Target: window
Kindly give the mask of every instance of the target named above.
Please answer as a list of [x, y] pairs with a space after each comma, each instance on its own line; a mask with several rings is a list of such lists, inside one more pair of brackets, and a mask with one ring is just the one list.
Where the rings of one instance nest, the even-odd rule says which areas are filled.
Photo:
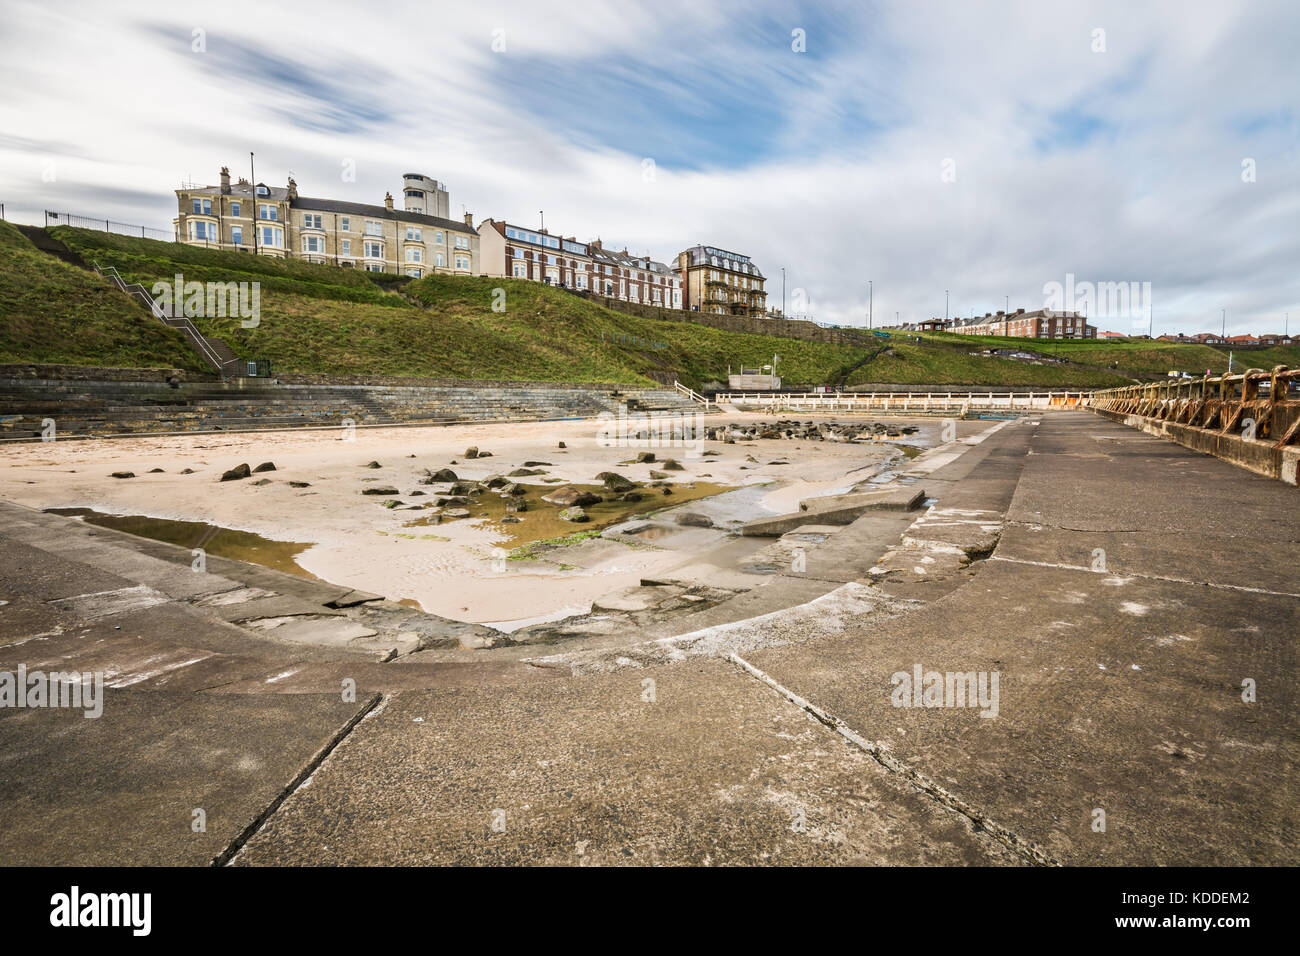
[[443, 254], [436, 254], [435, 259], [437, 267], [443, 267], [445, 264], [445, 262]]
[[511, 258], [518, 259], [523, 259], [523, 251], [517, 247], [513, 247], [510, 251]]
[[424, 198], [424, 194], [423, 191], [412, 189], [405, 190], [405, 196], [409, 198]]
[[512, 274], [514, 278], [527, 278], [527, 264], [521, 260], [513, 263], [512, 266]]
[[240, 217], [240, 201], [231, 201], [231, 215], [236, 218]]
[[264, 185], [259, 184], [256, 188], [256, 196], [269, 196], [270, 192], [269, 188]]
[[303, 252], [310, 253], [320, 253], [324, 252], [324, 237], [312, 235], [302, 237], [302, 242]]
[[342, 217], [340, 221], [340, 230], [346, 232], [351, 231], [350, 226], [350, 217]]
[[235, 245], [242, 245], [242, 226], [233, 226], [231, 231], [232, 233], [232, 243]]
[[383, 259], [383, 246], [382, 242], [364, 241], [364, 256], [367, 258], [374, 258]]
[[272, 204], [259, 204], [258, 209], [258, 218], [264, 220], [274, 221], [278, 220], [278, 207]]
[[263, 226], [261, 229], [261, 244], [266, 247], [279, 248], [283, 246], [283, 230], [277, 227]]
[[384, 265], [381, 263], [366, 263], [365, 269], [372, 272], [381, 273], [385, 271]]
[[587, 285], [587, 276], [583, 273], [577, 273], [575, 279], [576, 287], [580, 290], [585, 290]]
[[456, 256], [456, 263], [455, 268], [458, 270], [463, 270], [468, 271], [470, 268], [470, 258], [466, 256]]
[[421, 270], [417, 268], [408, 268], [406, 271], [406, 275], [416, 279], [420, 278], [421, 274]]
[[418, 248], [407, 247], [405, 251], [406, 255], [406, 261], [409, 263], [418, 263], [422, 261], [422, 251]]
[[443, 235], [442, 231], [435, 231], [435, 243], [439, 244], [443, 244]]
[[351, 256], [351, 239], [343, 239], [341, 242], [341, 247], [340, 254], [344, 256]]
[[319, 214], [304, 214], [303, 219], [303, 228], [308, 229], [322, 229], [322, 216]]
[[383, 236], [382, 223], [375, 221], [367, 220], [365, 224], [365, 234], [372, 236]]
[[458, 249], [469, 249], [470, 247], [469, 239], [467, 237], [459, 236], [456, 237], [455, 246]]
[[200, 221], [190, 221], [190, 228], [191, 238], [197, 240], [211, 241], [216, 239], [215, 226], [212, 224]]
[[407, 241], [413, 241], [418, 242], [422, 241], [422, 229], [408, 226], [406, 230], [406, 237]]

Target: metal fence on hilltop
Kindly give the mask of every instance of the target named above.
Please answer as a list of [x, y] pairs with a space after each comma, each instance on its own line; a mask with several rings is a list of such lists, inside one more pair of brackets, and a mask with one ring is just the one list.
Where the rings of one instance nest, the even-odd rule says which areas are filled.
[[175, 230], [166, 230], [140, 225], [117, 222], [106, 218], [88, 217], [68, 213], [45, 210], [45, 226], [65, 225], [77, 228], [97, 230], [129, 236], [154, 239], [164, 241], [176, 241]]

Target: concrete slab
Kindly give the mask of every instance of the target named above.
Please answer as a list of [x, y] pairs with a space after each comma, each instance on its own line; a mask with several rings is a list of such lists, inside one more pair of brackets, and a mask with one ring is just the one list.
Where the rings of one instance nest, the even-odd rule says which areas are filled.
[[[254, 821], [360, 707], [340, 702], [339, 695], [223, 696], [106, 689], [103, 716], [93, 720], [71, 709], [0, 709], [0, 834], [0, 865], [205, 865]], [[206, 832], [192, 831], [193, 810], [206, 811]]]
[[236, 865], [336, 864], [610, 865], [1012, 863], [1016, 858], [964, 819], [924, 796], [762, 685], [719, 660], [654, 670], [549, 682], [505, 695], [483, 688], [397, 694], [359, 726], [249, 842]]

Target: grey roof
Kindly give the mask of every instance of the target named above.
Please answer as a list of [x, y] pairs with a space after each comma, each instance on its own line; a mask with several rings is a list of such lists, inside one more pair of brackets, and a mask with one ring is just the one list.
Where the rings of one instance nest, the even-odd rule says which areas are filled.
[[232, 184], [228, 193], [224, 193], [220, 186], [209, 186], [177, 189], [178, 193], [186, 193], [198, 195], [228, 195], [261, 199], [278, 202], [288, 198], [288, 187], [270, 187], [261, 182], [256, 185], [264, 187], [268, 190], [268, 195], [254, 197], [253, 186], [245, 182]]
[[330, 212], [401, 221], [439, 227], [448, 230], [478, 235], [474, 227], [461, 222], [397, 209], [390, 210], [385, 206], [380, 206], [342, 201], [308, 197], [300, 197], [291, 201], [291, 208], [315, 211]]

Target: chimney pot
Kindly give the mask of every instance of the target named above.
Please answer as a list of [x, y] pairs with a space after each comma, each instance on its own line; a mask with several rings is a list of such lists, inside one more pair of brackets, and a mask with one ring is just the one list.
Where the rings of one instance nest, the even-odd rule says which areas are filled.
[[385, 198], [385, 208], [389, 211], [394, 211], [394, 201], [391, 192], [387, 192]]

